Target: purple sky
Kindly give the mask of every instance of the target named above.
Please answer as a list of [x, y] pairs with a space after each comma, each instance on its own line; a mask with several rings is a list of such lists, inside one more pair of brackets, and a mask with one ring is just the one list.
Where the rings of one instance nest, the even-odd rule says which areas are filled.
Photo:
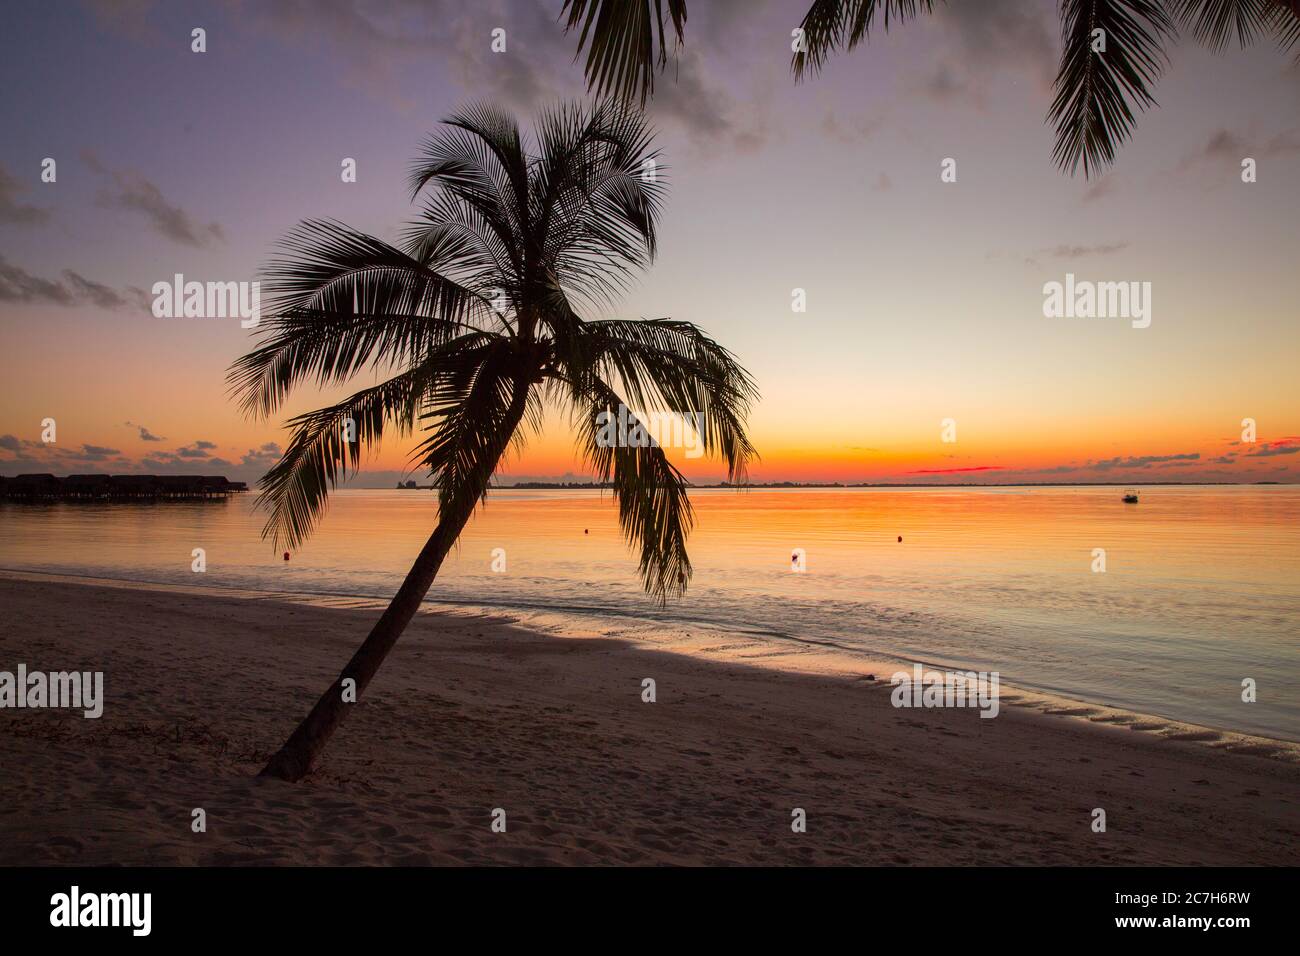
[[[1055, 3], [1005, 0], [960, 3], [836, 58], [822, 76], [796, 86], [789, 75], [789, 35], [807, 0], [693, 0], [684, 54], [660, 84], [650, 110], [671, 170], [661, 256], [616, 313], [695, 320], [741, 357], [765, 396], [752, 421], [764, 479], [912, 480], [923, 475], [1006, 480], [1290, 479], [1300, 426], [1295, 266], [1300, 200], [1300, 72], [1269, 43], [1216, 55], [1183, 41], [1112, 173], [1090, 183], [1054, 169], [1046, 113], [1059, 45]], [[278, 422], [246, 423], [224, 399], [223, 370], [250, 342], [236, 321], [158, 321], [140, 306], [153, 283], [179, 272], [198, 279], [252, 280], [284, 232], [304, 217], [332, 216], [391, 240], [410, 213], [406, 167], [437, 120], [468, 99], [491, 98], [521, 112], [584, 91], [574, 41], [557, 22], [561, 0], [90, 3], [8, 2], [0, 59], [0, 311], [6, 342], [0, 361], [0, 471], [205, 471], [255, 480], [286, 441]], [[1152, 282], [1153, 324], [1043, 318], [1042, 285], [1070, 272], [1087, 279]], [[573, 467], [571, 438], [557, 428], [512, 467], [519, 476], [559, 476]], [[395, 445], [374, 463], [378, 484], [397, 476], [407, 449]], [[1257, 420], [1260, 444], [1238, 447], [1240, 420]], [[59, 420], [58, 446], [38, 442], [43, 417]], [[958, 420], [961, 441], [939, 445], [939, 422]], [[943, 157], [958, 159], [958, 183], [938, 181]], [[1258, 160], [1259, 182], [1239, 182], [1243, 156]], [[57, 158], [58, 182], [39, 181], [42, 158]], [[341, 158], [357, 159], [358, 182], [340, 182]], [[207, 53], [190, 52], [190, 29], [207, 30]], [[793, 288], [807, 289], [808, 312], [790, 313]], [[507, 53], [490, 52], [492, 28], [507, 30]]]

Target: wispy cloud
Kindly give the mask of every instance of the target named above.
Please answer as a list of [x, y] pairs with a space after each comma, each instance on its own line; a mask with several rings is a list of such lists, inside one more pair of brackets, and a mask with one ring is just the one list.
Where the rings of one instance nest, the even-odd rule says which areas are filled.
[[1204, 164], [1230, 164], [1235, 166], [1247, 157], [1258, 159], [1277, 157], [1300, 152], [1300, 128], [1294, 128], [1267, 136], [1240, 133], [1226, 128], [1220, 128], [1212, 133], [1204, 145], [1186, 155], [1178, 165], [1179, 172], [1186, 172]]
[[1264, 443], [1252, 450], [1245, 453], [1245, 457], [1249, 458], [1272, 457], [1300, 453], [1300, 444], [1280, 441], [1272, 443]]
[[1157, 465], [1184, 462], [1194, 462], [1202, 458], [1200, 453], [1183, 453], [1185, 454], [1115, 457], [1098, 461], [1090, 461], [1082, 468], [1086, 470], [1103, 471], [1137, 469], [1145, 469]]
[[27, 191], [23, 184], [0, 165], [0, 223], [30, 225], [43, 223], [50, 218], [50, 211], [44, 208], [20, 202], [17, 197]]
[[1005, 470], [1000, 466], [992, 466], [984, 465], [982, 466], [975, 466], [959, 467], [939, 469], [923, 469], [907, 472], [910, 474], [948, 474], [974, 472], [996, 471]]
[[[416, 110], [423, 100], [412, 94], [401, 73], [408, 66], [437, 57], [472, 96], [492, 99], [526, 114], [549, 102], [586, 96], [582, 60], [575, 62], [578, 35], [565, 33], [558, 0], [431, 0], [398, 0], [382, 7], [366, 0], [338, 0], [325, 4], [310, 0], [264, 0], [237, 6], [243, 23], [284, 43], [303, 47], [325, 43], [344, 65], [347, 82], [404, 111]], [[758, 148], [767, 139], [762, 114], [748, 95], [744, 101], [730, 94], [718, 74], [716, 53], [735, 40], [742, 21], [740, 6], [757, 6], [757, 0], [743, 4], [693, 7], [686, 47], [656, 83], [655, 96], [647, 108], [653, 121], [678, 126], [696, 147], [723, 144], [745, 152]], [[491, 30], [498, 26], [506, 31], [506, 52], [493, 52]]]
[[143, 216], [155, 232], [178, 243], [198, 247], [205, 247], [224, 240], [224, 231], [218, 222], [200, 224], [183, 208], [167, 199], [156, 185], [139, 173], [128, 170], [113, 170], [105, 166], [91, 150], [83, 150], [82, 159], [89, 168], [110, 180], [99, 191], [98, 202], [102, 207], [121, 208]]
[[1042, 258], [1061, 260], [1076, 260], [1091, 257], [1110, 255], [1128, 248], [1130, 243], [1126, 241], [1111, 242], [1091, 244], [1059, 244], [1038, 249], [1026, 256], [1024, 263], [1037, 266]]
[[42, 304], [70, 307], [88, 304], [107, 309], [120, 309], [130, 307], [149, 308], [149, 298], [143, 290], [133, 286], [118, 290], [86, 278], [73, 270], [64, 270], [62, 280], [48, 279], [30, 273], [0, 256], [0, 302]]

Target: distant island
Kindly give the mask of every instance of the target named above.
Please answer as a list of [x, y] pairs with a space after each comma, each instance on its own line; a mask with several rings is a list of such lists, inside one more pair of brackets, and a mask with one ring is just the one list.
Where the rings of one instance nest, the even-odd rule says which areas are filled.
[[[1060, 482], [885, 482], [758, 482], [741, 484], [724, 482], [700, 484], [687, 482], [689, 487], [697, 489], [736, 489], [741, 490], [786, 489], [905, 488], [979, 488], [1050, 487], [1133, 487], [1166, 486], [1269, 485], [1284, 484], [1274, 480], [1261, 480], [1252, 482], [1152, 480], [1148, 481], [1127, 481], [1100, 482], [1072, 481]], [[493, 484], [493, 490], [612, 490], [612, 483], [582, 482], [551, 482], [529, 481], [512, 484]], [[397, 484], [399, 489], [431, 489], [433, 486], [418, 486], [412, 481]]]

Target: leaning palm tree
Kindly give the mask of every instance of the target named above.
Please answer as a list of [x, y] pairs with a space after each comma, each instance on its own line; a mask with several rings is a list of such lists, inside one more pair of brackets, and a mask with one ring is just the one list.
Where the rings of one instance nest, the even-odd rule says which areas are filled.
[[[1243, 48], [1262, 36], [1272, 36], [1283, 48], [1292, 49], [1300, 39], [1300, 0], [1059, 0], [1063, 48], [1049, 116], [1057, 133], [1053, 156], [1059, 168], [1073, 175], [1081, 164], [1086, 178], [1112, 164], [1117, 147], [1129, 137], [1135, 124], [1134, 108], [1143, 110], [1156, 103], [1151, 90], [1167, 61], [1166, 46], [1176, 35], [1175, 20], [1189, 30], [1198, 41], [1218, 51], [1235, 37]], [[587, 49], [586, 75], [590, 89], [645, 101], [653, 91], [655, 66], [662, 72], [669, 58], [664, 2], [679, 45], [683, 42], [687, 11], [685, 0], [564, 0], [567, 30], [580, 30], [578, 52]], [[864, 44], [877, 24], [884, 29], [932, 12], [937, 0], [814, 0], [799, 24], [803, 41], [791, 60], [796, 80], [819, 71], [831, 54]]]
[[426, 143], [410, 177], [413, 195], [425, 203], [398, 247], [333, 221], [305, 221], [283, 241], [289, 253], [267, 269], [269, 311], [259, 330], [265, 341], [233, 365], [228, 379], [246, 414], [271, 415], [296, 385], [337, 386], [365, 370], [388, 378], [337, 403], [291, 419], [292, 437], [282, 459], [262, 478], [260, 503], [270, 510], [264, 532], [276, 548], [301, 544], [322, 516], [330, 488], [359, 467], [362, 455], [388, 432], [423, 435], [411, 458], [431, 475], [440, 500], [437, 523], [400, 587], [364, 642], [262, 773], [294, 781], [306, 774], [347, 712], [344, 688], [362, 693], [416, 612], [450, 549], [488, 492], [491, 478], [507, 451], [537, 426], [547, 404], [568, 409], [586, 459], [600, 481], [610, 483], [624, 534], [639, 552], [643, 586], [659, 601], [683, 594], [692, 571], [685, 544], [693, 520], [685, 479], [656, 443], [625, 447], [602, 439], [602, 424], [622, 406], [683, 416], [697, 429], [705, 452], [725, 460], [730, 481], [742, 481], [754, 452], [744, 428], [755, 384], [733, 355], [689, 322], [667, 320], [587, 320], [579, 312], [610, 304], [634, 270], [648, 264], [656, 252], [656, 227], [665, 185], [649, 131], [638, 110], [609, 101], [592, 106], [564, 106], [543, 113], [535, 124], [535, 153], [512, 116], [486, 104], [459, 110]]

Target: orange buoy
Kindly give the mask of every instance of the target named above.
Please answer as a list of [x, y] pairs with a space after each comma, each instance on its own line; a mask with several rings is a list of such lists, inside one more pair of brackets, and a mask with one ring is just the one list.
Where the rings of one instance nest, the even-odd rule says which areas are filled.
[[901, 543], [903, 540], [902, 535], [898, 536], [897, 541]]

